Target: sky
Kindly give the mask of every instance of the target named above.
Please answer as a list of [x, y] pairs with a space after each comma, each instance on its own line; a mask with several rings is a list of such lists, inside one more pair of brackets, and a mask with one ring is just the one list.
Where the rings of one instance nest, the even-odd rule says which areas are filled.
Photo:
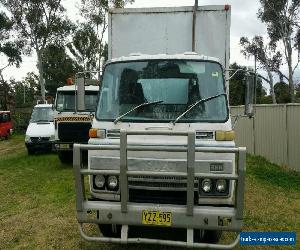
[[[230, 63], [236, 62], [242, 65], [249, 66], [253, 66], [254, 62], [253, 58], [246, 59], [241, 55], [240, 50], [239, 41], [240, 37], [245, 36], [251, 38], [256, 35], [260, 35], [265, 36], [266, 32], [266, 27], [257, 18], [257, 13], [259, 6], [259, 0], [226, 0], [228, 1], [220, 0], [199, 0], [199, 5], [219, 5], [230, 4], [231, 6], [232, 17], [231, 22], [231, 56]], [[27, 72], [33, 71], [37, 73], [36, 60], [36, 56], [33, 54], [32, 56], [23, 58], [23, 62], [20, 68], [10, 67], [5, 70], [4, 74], [6, 78], [15, 78], [16, 80], [20, 80], [26, 76]], [[135, 3], [131, 5], [127, 5], [126, 7], [133, 8], [156, 7], [181, 6], [194, 6], [194, 0], [135, 0]], [[63, 0], [62, 2], [67, 10], [68, 17], [73, 21], [79, 18], [79, 16], [77, 7], [80, 1], [76, 0]], [[1, 57], [0, 60], [4, 60]]]

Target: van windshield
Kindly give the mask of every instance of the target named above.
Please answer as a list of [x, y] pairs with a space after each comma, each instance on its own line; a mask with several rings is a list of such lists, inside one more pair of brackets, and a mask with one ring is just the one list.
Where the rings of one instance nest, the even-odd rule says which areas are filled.
[[[75, 111], [75, 91], [61, 91], [57, 93], [56, 108], [57, 111]], [[98, 96], [98, 92], [96, 91], [85, 91], [85, 110], [88, 111], [93, 111], [93, 113], [96, 109]]]
[[35, 107], [33, 110], [32, 115], [30, 121], [30, 122], [34, 123], [39, 122], [52, 122], [54, 118], [54, 113], [52, 109], [52, 107]]
[[[122, 118], [122, 121], [141, 122], [169, 122], [173, 121], [184, 112], [193, 104], [199, 100], [225, 93], [225, 87], [222, 69], [220, 64], [214, 62], [185, 60], [150, 60], [148, 61], [141, 61], [114, 63], [107, 65], [104, 72], [102, 85], [96, 117], [98, 120], [109, 121], [113, 121], [118, 117], [130, 111], [127, 115]], [[220, 95], [219, 97], [200, 104], [192, 110], [184, 115], [178, 122], [223, 122], [227, 120], [228, 116], [228, 111], [226, 95]], [[156, 104], [144, 106], [131, 112], [131, 110], [141, 103], [157, 102]]]

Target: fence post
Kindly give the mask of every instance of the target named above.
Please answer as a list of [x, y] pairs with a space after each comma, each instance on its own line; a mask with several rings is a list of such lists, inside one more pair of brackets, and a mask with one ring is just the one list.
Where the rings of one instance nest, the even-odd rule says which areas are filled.
[[285, 117], [285, 141], [286, 157], [286, 163], [288, 167], [289, 165], [289, 142], [288, 125], [288, 105], [286, 104], [284, 105], [285, 109], [284, 107]]
[[[253, 154], [256, 155], [256, 147], [255, 143], [256, 145], [256, 141], [255, 137], [256, 139], [255, 124], [255, 114], [252, 118], [252, 125], [253, 139]], [[256, 109], [256, 104], [255, 106], [255, 111]]]

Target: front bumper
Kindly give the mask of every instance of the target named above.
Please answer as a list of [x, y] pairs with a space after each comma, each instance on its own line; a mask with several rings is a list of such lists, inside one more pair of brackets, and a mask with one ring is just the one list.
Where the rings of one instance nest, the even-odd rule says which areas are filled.
[[52, 151], [54, 148], [54, 142], [52, 141], [49, 141], [45, 142], [25, 142], [25, 144], [27, 148], [27, 149], [37, 151]]
[[[172, 220], [171, 227], [178, 228], [185, 228], [209, 230], [240, 231], [242, 228], [243, 220], [235, 218], [237, 214], [235, 208], [229, 207], [198, 206], [194, 207], [192, 216], [186, 214], [186, 206], [153, 204], [143, 203], [128, 203], [126, 213], [122, 213], [120, 204], [116, 202], [102, 201], [85, 201], [83, 204], [83, 211], [77, 214], [78, 223], [112, 224], [130, 225], [139, 226], [147, 226], [142, 223], [142, 210], [152, 211], [171, 212], [172, 214]], [[88, 215], [88, 211], [96, 211], [100, 214], [97, 219], [90, 219]]]
[[[115, 202], [101, 201], [87, 201], [83, 203], [83, 211], [77, 213], [77, 218], [79, 225], [81, 236], [85, 239], [91, 241], [125, 243], [135, 243], [156, 244], [185, 247], [223, 249], [231, 249], [238, 245], [239, 241], [239, 236], [230, 244], [226, 245], [220, 244], [214, 244], [198, 243], [193, 241], [194, 229], [231, 231], [236, 232], [240, 232], [244, 221], [236, 218], [237, 212], [235, 208], [227, 207], [214, 207], [210, 206], [200, 207], [194, 207], [193, 216], [188, 216], [186, 213], [186, 206], [150, 204], [144, 204], [128, 203], [127, 209], [128, 209], [126, 213], [122, 213], [120, 204]], [[142, 238], [128, 238], [128, 226], [147, 226], [142, 223], [142, 210], [154, 211], [171, 212], [172, 214], [172, 228], [183, 228], [187, 230], [187, 242], [181, 241], [162, 240]], [[122, 231], [121, 238], [90, 237], [85, 233], [82, 225], [86, 223], [99, 224], [115, 224], [122, 225]], [[91, 218], [87, 215], [92, 211], [98, 212], [97, 218]]]
[[[239, 243], [239, 235], [230, 245], [198, 243], [194, 242], [194, 229], [231, 231], [236, 232], [240, 232], [242, 228], [243, 218], [244, 183], [245, 173], [245, 163], [246, 153], [245, 148], [223, 148], [195, 147], [195, 134], [191, 132], [160, 132], [138, 131], [121, 131], [120, 142], [120, 146], [108, 145], [74, 145], [73, 159], [75, 178], [76, 195], [77, 217], [82, 237], [87, 240], [103, 242], [130, 243], [137, 243], [158, 244], [174, 246], [189, 247], [220, 249], [231, 249]], [[128, 176], [141, 176], [184, 177], [187, 181], [187, 200], [186, 205], [153, 204], [145, 203], [135, 203], [129, 202], [128, 185]], [[165, 172], [133, 170], [128, 170], [127, 159], [127, 151], [155, 151], [178, 152], [187, 152], [187, 168], [185, 173], [174, 172]], [[187, 233], [186, 241], [181, 241], [163, 240], [143, 238], [128, 238], [128, 226], [145, 226], [142, 222], [142, 214], [143, 210], [151, 211], [172, 212], [172, 220], [171, 227], [176, 228], [185, 228]], [[235, 202], [233, 207], [225, 206], [220, 207], [214, 206], [199, 206], [194, 204], [194, 182], [195, 178], [208, 178], [217, 179], [219, 178], [236, 181], [235, 195]], [[98, 175], [96, 174], [109, 175], [119, 175], [120, 185], [120, 202], [102, 201], [90, 201], [86, 199], [85, 192], [84, 175]], [[238, 174], [234, 175], [210, 173], [195, 173], [195, 152], [218, 153], [235, 153], [237, 161]], [[81, 150], [120, 150], [120, 166], [119, 170], [100, 170], [84, 169], [82, 163], [81, 154]], [[154, 146], [127, 146], [127, 135], [155, 134], [157, 133], [162, 134], [188, 136], [188, 143], [186, 147]], [[117, 224], [122, 226], [121, 234], [121, 238], [90, 237], [84, 231], [82, 226], [84, 223], [105, 224]], [[91, 218], [87, 215], [92, 210], [100, 215], [96, 218]]]

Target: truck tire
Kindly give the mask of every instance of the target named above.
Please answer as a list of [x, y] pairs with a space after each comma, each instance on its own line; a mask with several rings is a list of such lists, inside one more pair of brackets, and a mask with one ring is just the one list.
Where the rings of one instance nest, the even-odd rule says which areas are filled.
[[220, 240], [222, 233], [222, 231], [214, 230], [203, 230], [195, 229], [194, 232], [194, 241], [198, 243], [216, 243]]
[[29, 155], [34, 155], [35, 151], [32, 149], [27, 149], [28, 156]]
[[203, 242], [206, 243], [218, 243], [222, 235], [222, 231], [218, 230], [206, 230], [204, 231]]
[[61, 163], [72, 163], [73, 161], [73, 152], [69, 151], [59, 151], [58, 154], [59, 160], [60, 158]]
[[104, 224], [98, 224], [100, 232], [101, 232], [104, 237], [120, 238], [121, 236], [121, 225]]
[[8, 140], [10, 136], [11, 135], [9, 130], [8, 129], [6, 136], [5, 135], [5, 140]]

